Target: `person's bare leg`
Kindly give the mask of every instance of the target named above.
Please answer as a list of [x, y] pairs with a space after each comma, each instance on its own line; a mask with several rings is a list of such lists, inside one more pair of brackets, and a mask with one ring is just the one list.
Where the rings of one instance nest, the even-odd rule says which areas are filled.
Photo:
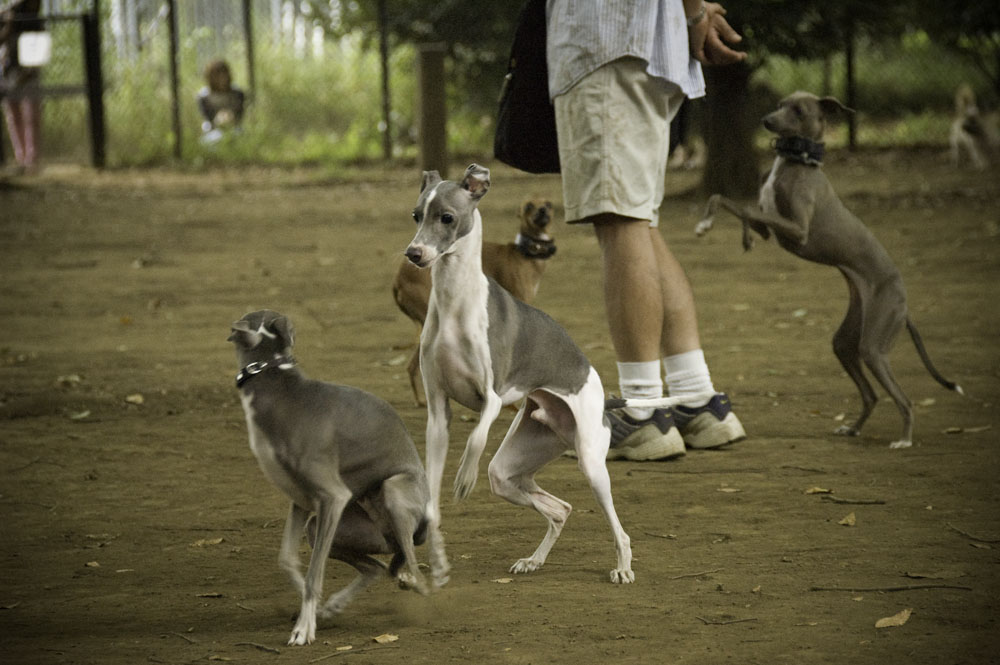
[[649, 240], [648, 221], [611, 214], [602, 214], [593, 218], [595, 232], [601, 249], [606, 315], [617, 359], [621, 362], [646, 362], [660, 359], [660, 338], [663, 328], [664, 309], [662, 287], [656, 254]]
[[690, 284], [682, 267], [672, 253], [658, 229], [650, 227], [649, 231], [651, 239], [651, 246], [655, 255], [658, 269], [663, 310], [662, 327], [660, 338], [660, 350], [665, 357], [699, 349], [700, 345], [694, 298]]

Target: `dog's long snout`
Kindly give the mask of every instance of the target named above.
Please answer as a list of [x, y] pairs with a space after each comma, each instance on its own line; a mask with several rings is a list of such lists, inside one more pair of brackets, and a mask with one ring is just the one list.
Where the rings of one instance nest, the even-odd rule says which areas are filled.
[[423, 254], [422, 250], [416, 247], [411, 246], [405, 251], [405, 255], [410, 262], [416, 265], [420, 265], [423, 258]]

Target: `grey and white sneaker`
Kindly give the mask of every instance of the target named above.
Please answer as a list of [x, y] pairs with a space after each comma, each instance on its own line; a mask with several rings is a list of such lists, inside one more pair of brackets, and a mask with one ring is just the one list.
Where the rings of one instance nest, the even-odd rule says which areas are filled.
[[608, 460], [626, 459], [636, 461], [664, 460], [679, 457], [685, 454], [684, 440], [675, 424], [671, 409], [655, 409], [651, 417], [643, 420], [634, 419], [621, 409], [614, 409], [605, 412], [611, 428], [611, 444], [607, 456]]
[[726, 445], [740, 440], [746, 437], [743, 426], [733, 411], [728, 396], [724, 393], [717, 393], [705, 405], [698, 407], [674, 406], [673, 411], [674, 421], [687, 447], [695, 449], [710, 449]]

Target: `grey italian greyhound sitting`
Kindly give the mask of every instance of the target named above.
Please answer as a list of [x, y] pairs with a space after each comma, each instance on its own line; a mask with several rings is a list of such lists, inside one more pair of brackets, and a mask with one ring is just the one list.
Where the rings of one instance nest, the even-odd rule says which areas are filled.
[[[533, 554], [514, 563], [510, 572], [525, 573], [541, 568], [572, 510], [570, 505], [542, 489], [533, 478], [537, 470], [572, 447], [612, 531], [618, 560], [609, 577], [613, 583], [633, 583], [630, 541], [615, 512], [605, 460], [611, 433], [604, 415], [604, 392], [599, 376], [563, 328], [544, 313], [514, 298], [481, 270], [482, 221], [477, 205], [490, 186], [490, 170], [472, 163], [460, 182], [442, 180], [437, 171], [425, 172], [413, 215], [418, 232], [405, 252], [412, 264], [432, 270], [432, 289], [420, 345], [420, 360], [427, 403], [426, 460], [432, 505], [428, 537], [433, 583], [446, 584], [449, 569], [440, 530], [440, 489], [448, 444], [451, 399], [481, 414], [467, 442], [453, 488], [457, 500], [469, 496], [476, 482], [479, 461], [486, 445], [489, 429], [504, 405], [523, 402], [488, 468], [492, 492], [515, 504], [533, 507], [548, 520], [548, 532]], [[656, 406], [672, 404], [671, 398], [650, 401]], [[628, 405], [645, 405], [629, 400]]]
[[[427, 589], [414, 554], [414, 546], [422, 543], [426, 535], [428, 498], [426, 477], [415, 446], [400, 418], [386, 402], [362, 390], [306, 379], [291, 356], [295, 332], [289, 320], [276, 312], [266, 310], [250, 313], [232, 325], [229, 340], [235, 344], [240, 370], [236, 380], [246, 416], [250, 446], [265, 476], [292, 500], [278, 559], [303, 597], [301, 608], [288, 645], [304, 645], [315, 640], [317, 612], [321, 618], [342, 611], [355, 595], [377, 579], [385, 570], [403, 586], [426, 594]], [[329, 556], [355, 566], [361, 575], [320, 607], [325, 561]], [[308, 530], [313, 549], [306, 577], [301, 574], [298, 550], [304, 530]], [[393, 554], [388, 567], [370, 554]]]
[[877, 402], [877, 394], [863, 373], [864, 364], [895, 402], [903, 418], [902, 437], [891, 444], [892, 449], [912, 446], [913, 407], [895, 379], [887, 356], [895, 336], [906, 327], [927, 370], [942, 386], [962, 394], [961, 387], [943, 377], [935, 368], [907, 311], [905, 289], [898, 269], [870, 230], [843, 205], [821, 168], [824, 147], [822, 140], [828, 117], [850, 110], [833, 97], [821, 98], [806, 92], [796, 92], [781, 101], [777, 110], [764, 117], [763, 126], [776, 135], [776, 159], [760, 191], [758, 207], [743, 207], [718, 195], [710, 197], [704, 218], [694, 229], [699, 236], [710, 230], [719, 205], [743, 220], [743, 249], [748, 250], [753, 246], [752, 230], [767, 239], [773, 231], [779, 245], [800, 258], [837, 267], [847, 280], [850, 297], [848, 313], [833, 338], [834, 353], [861, 393], [862, 409], [855, 423], [837, 428], [837, 434], [857, 436]]

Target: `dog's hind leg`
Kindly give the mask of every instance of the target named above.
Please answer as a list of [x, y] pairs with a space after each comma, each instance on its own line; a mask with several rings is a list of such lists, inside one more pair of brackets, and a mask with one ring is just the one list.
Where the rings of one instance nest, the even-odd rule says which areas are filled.
[[912, 405], [895, 378], [890, 366], [888, 355], [893, 341], [905, 324], [906, 318], [905, 300], [902, 295], [888, 286], [876, 292], [877, 301], [871, 310], [865, 324], [860, 345], [861, 355], [872, 374], [894, 401], [903, 419], [902, 435], [900, 439], [890, 444], [890, 448], [907, 448], [912, 446], [913, 412]]
[[[420, 489], [421, 480], [410, 474], [398, 474], [385, 480], [382, 487], [382, 496], [399, 551], [395, 554], [389, 573], [396, 574], [401, 587], [415, 590], [425, 596], [428, 592], [426, 582], [419, 570], [414, 547], [414, 536], [418, 530], [423, 519], [426, 507], [418, 498], [424, 496], [424, 492]], [[406, 565], [406, 572], [399, 572], [402, 565]]]
[[610, 571], [610, 582], [617, 584], [626, 584], [634, 582], [634, 573], [631, 567], [632, 556], [630, 539], [621, 524], [614, 506], [611, 489], [611, 484], [606, 462], [606, 457], [610, 442], [610, 429], [606, 424], [603, 409], [599, 405], [603, 403], [603, 390], [597, 381], [596, 394], [589, 400], [574, 410], [576, 416], [575, 443], [579, 467], [586, 477], [611, 529], [616, 549], [616, 567]]
[[839, 435], [858, 436], [863, 425], [872, 412], [877, 402], [877, 394], [864, 374], [863, 363], [860, 351], [863, 318], [862, 297], [849, 276], [848, 285], [850, 293], [850, 302], [846, 316], [833, 337], [833, 351], [848, 375], [858, 388], [862, 403], [861, 412], [853, 424], [840, 426], [834, 432]]
[[359, 554], [353, 551], [342, 550], [335, 546], [331, 549], [330, 557], [346, 562], [359, 571], [359, 575], [341, 590], [331, 595], [318, 611], [318, 617], [323, 618], [328, 618], [343, 611], [357, 595], [381, 577], [387, 567], [384, 563], [367, 555]]
[[541, 567], [558, 538], [567, 519], [572, 510], [572, 506], [540, 488], [533, 477], [536, 471], [566, 450], [567, 445], [552, 429], [531, 417], [531, 413], [539, 406], [529, 398], [515, 417], [507, 434], [489, 465], [489, 477], [493, 493], [517, 505], [534, 507], [548, 522], [546, 535], [531, 556], [520, 559], [511, 566], [510, 571], [514, 573], [529, 573]]

